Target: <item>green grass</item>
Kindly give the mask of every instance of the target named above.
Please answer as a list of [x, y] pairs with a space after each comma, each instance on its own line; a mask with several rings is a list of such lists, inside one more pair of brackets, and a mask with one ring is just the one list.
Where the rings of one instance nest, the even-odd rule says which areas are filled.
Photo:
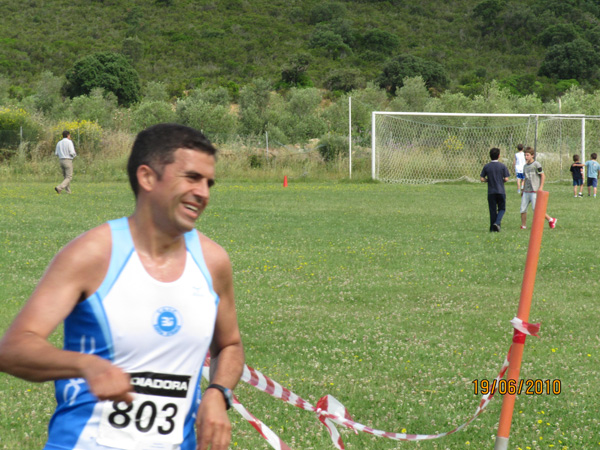
[[[519, 230], [519, 198], [514, 184], [508, 184], [508, 209], [501, 233], [489, 233], [485, 185], [477, 184], [405, 186], [372, 183], [294, 182], [284, 189], [280, 183], [223, 181], [214, 186], [210, 205], [198, 227], [228, 250], [234, 267], [237, 306], [248, 363], [313, 404], [329, 392], [342, 402], [356, 421], [384, 431], [430, 434], [451, 430], [471, 417], [481, 398], [473, 392], [473, 379], [494, 379], [509, 347], [513, 330], [509, 322], [516, 315], [528, 244], [528, 231]], [[561, 379], [562, 394], [517, 397], [509, 449], [587, 449], [600, 447], [598, 357], [597, 299], [599, 266], [595, 247], [600, 199], [573, 199], [570, 185], [551, 184], [548, 212], [559, 219], [556, 230], [545, 228], [530, 319], [542, 323], [541, 338], [527, 338], [521, 376], [525, 379]], [[50, 183], [0, 182], [0, 332], [4, 331], [34, 287], [52, 256], [68, 241], [89, 228], [132, 211], [134, 201], [125, 182], [74, 183], [72, 196], [56, 196]], [[30, 384], [0, 373], [0, 449], [41, 449], [54, 401], [52, 384]], [[329, 436], [313, 414], [283, 403], [241, 382], [235, 392], [241, 402], [294, 449], [331, 449]], [[502, 397], [495, 397], [485, 412], [465, 430], [435, 441], [405, 443], [342, 431], [347, 449], [424, 449], [493, 448]], [[269, 445], [233, 410], [230, 414], [234, 427], [232, 449], [269, 449]], [[59, 331], [51, 339], [60, 346]]]

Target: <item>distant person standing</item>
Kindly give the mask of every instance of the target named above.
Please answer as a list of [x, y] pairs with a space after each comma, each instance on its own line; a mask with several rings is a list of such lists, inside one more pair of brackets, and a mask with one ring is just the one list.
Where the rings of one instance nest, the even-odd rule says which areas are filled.
[[492, 161], [484, 166], [480, 175], [481, 182], [488, 182], [488, 201], [490, 217], [490, 232], [500, 232], [502, 218], [505, 213], [506, 197], [504, 185], [509, 179], [509, 172], [507, 167], [502, 163], [498, 161], [500, 153], [500, 149], [496, 148], [492, 148], [489, 153]]
[[[570, 170], [572, 174], [573, 180], [573, 187], [574, 197], [583, 197], [583, 169], [584, 165], [580, 161], [580, 155], [573, 155], [573, 163], [571, 166]], [[577, 194], [577, 189], [579, 185], [579, 194]]]
[[70, 185], [73, 175], [73, 158], [77, 156], [71, 139], [70, 132], [65, 130], [62, 134], [63, 139], [57, 143], [55, 154], [59, 159], [60, 165], [64, 179], [63, 179], [62, 183], [54, 188], [57, 194], [59, 194], [64, 190], [67, 194], [71, 194]]
[[[521, 211], [521, 229], [526, 229], [526, 224], [527, 210], [530, 203], [534, 212], [537, 196], [537, 191], [543, 190], [545, 180], [545, 176], [541, 164], [537, 161], [535, 161], [535, 150], [528, 146], [525, 151], [526, 164], [524, 168], [525, 181], [522, 193], [521, 192], [522, 199], [520, 213]], [[554, 229], [558, 220], [549, 216], [546, 212], [545, 218], [548, 222], [550, 228]]]
[[515, 154], [515, 158], [514, 167], [517, 183], [518, 193], [520, 194], [525, 182], [525, 178], [523, 170], [526, 162], [524, 152], [523, 153], [524, 148], [523, 144], [518, 144], [517, 147], [518, 152]]
[[597, 153], [593, 153], [590, 155], [592, 159], [585, 163], [587, 178], [588, 196], [592, 195], [591, 194], [591, 189], [593, 186], [593, 197], [596, 198], [597, 190], [598, 172], [600, 168], [600, 164], [596, 161], [597, 157]]

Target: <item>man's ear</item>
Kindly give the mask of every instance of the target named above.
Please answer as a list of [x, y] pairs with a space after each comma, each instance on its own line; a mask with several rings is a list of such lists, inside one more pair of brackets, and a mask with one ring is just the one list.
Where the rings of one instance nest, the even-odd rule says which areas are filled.
[[157, 173], [148, 165], [140, 165], [137, 169], [136, 174], [139, 186], [143, 190], [148, 192], [152, 191], [155, 184], [158, 179]]

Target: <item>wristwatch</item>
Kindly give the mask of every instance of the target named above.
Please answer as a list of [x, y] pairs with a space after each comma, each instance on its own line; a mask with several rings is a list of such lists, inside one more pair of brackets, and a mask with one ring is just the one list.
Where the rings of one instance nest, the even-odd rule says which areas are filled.
[[205, 389], [209, 389], [213, 388], [218, 390], [222, 393], [226, 403], [226, 408], [228, 411], [231, 407], [233, 403], [232, 392], [232, 390], [221, 385], [217, 384], [211, 384]]

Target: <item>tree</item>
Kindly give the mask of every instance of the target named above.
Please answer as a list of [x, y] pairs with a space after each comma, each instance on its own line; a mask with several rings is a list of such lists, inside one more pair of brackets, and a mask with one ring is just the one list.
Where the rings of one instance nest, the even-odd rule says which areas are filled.
[[473, 16], [481, 21], [481, 27], [482, 34], [489, 34], [498, 23], [500, 15], [505, 6], [504, 0], [485, 0], [476, 5], [473, 11]]
[[400, 40], [396, 35], [384, 30], [374, 28], [374, 29], [367, 31], [362, 38], [362, 45], [366, 48], [378, 52], [392, 52], [399, 44]]
[[312, 48], [319, 48], [324, 50], [326, 54], [334, 59], [336, 59], [352, 53], [351, 48], [346, 44], [341, 36], [330, 30], [319, 29], [310, 37], [309, 46]]
[[314, 24], [331, 21], [335, 19], [343, 17], [347, 11], [345, 5], [340, 3], [330, 2], [325, 3], [321, 3], [313, 7], [310, 12], [309, 16], [309, 23]]
[[250, 84], [245, 86], [240, 90], [239, 101], [240, 110], [239, 114], [242, 131], [246, 134], [263, 134], [266, 129], [268, 123], [267, 114], [270, 98], [270, 91], [271, 87], [268, 81], [261, 79], [256, 79]]
[[571, 42], [555, 45], [549, 48], [541, 65], [539, 71], [539, 75], [557, 79], [574, 79], [581, 80], [593, 78], [598, 68], [598, 55], [591, 44], [587, 41], [579, 38]]
[[407, 77], [411, 77], [421, 76], [424, 81], [426, 86], [430, 89], [443, 90], [449, 85], [449, 80], [444, 67], [438, 63], [414, 56], [406, 54], [402, 54], [387, 61], [383, 68], [383, 72], [378, 76], [376, 80], [380, 87], [384, 88], [392, 94], [395, 94], [397, 89], [403, 86], [403, 80]]
[[325, 82], [325, 87], [332, 92], [335, 91], [349, 92], [356, 89], [365, 87], [366, 83], [359, 70], [355, 69], [339, 69], [331, 72]]
[[62, 80], [49, 71], [44, 71], [35, 85], [35, 93], [33, 97], [34, 102], [34, 106], [37, 110], [49, 115], [62, 104], [62, 98], [60, 93]]
[[123, 55], [111, 52], [100, 52], [82, 58], [75, 63], [73, 67], [66, 74], [67, 82], [65, 86], [65, 91], [71, 98], [89, 94], [93, 88], [102, 88], [115, 94], [120, 105], [128, 106], [139, 101], [141, 97], [141, 91], [139, 75]]
[[573, 24], [557, 24], [549, 27], [541, 33], [539, 34], [538, 39], [540, 43], [546, 47], [548, 47], [559, 44], [562, 44], [573, 41], [579, 37], [577, 30]]
[[311, 86], [313, 84], [306, 74], [306, 71], [310, 65], [311, 59], [310, 54], [302, 53], [291, 57], [281, 71], [281, 80], [286, 86], [295, 87]]
[[122, 47], [122, 53], [129, 58], [131, 62], [135, 64], [139, 62], [143, 56], [143, 42], [136, 36], [132, 37], [127, 37], [123, 40]]

